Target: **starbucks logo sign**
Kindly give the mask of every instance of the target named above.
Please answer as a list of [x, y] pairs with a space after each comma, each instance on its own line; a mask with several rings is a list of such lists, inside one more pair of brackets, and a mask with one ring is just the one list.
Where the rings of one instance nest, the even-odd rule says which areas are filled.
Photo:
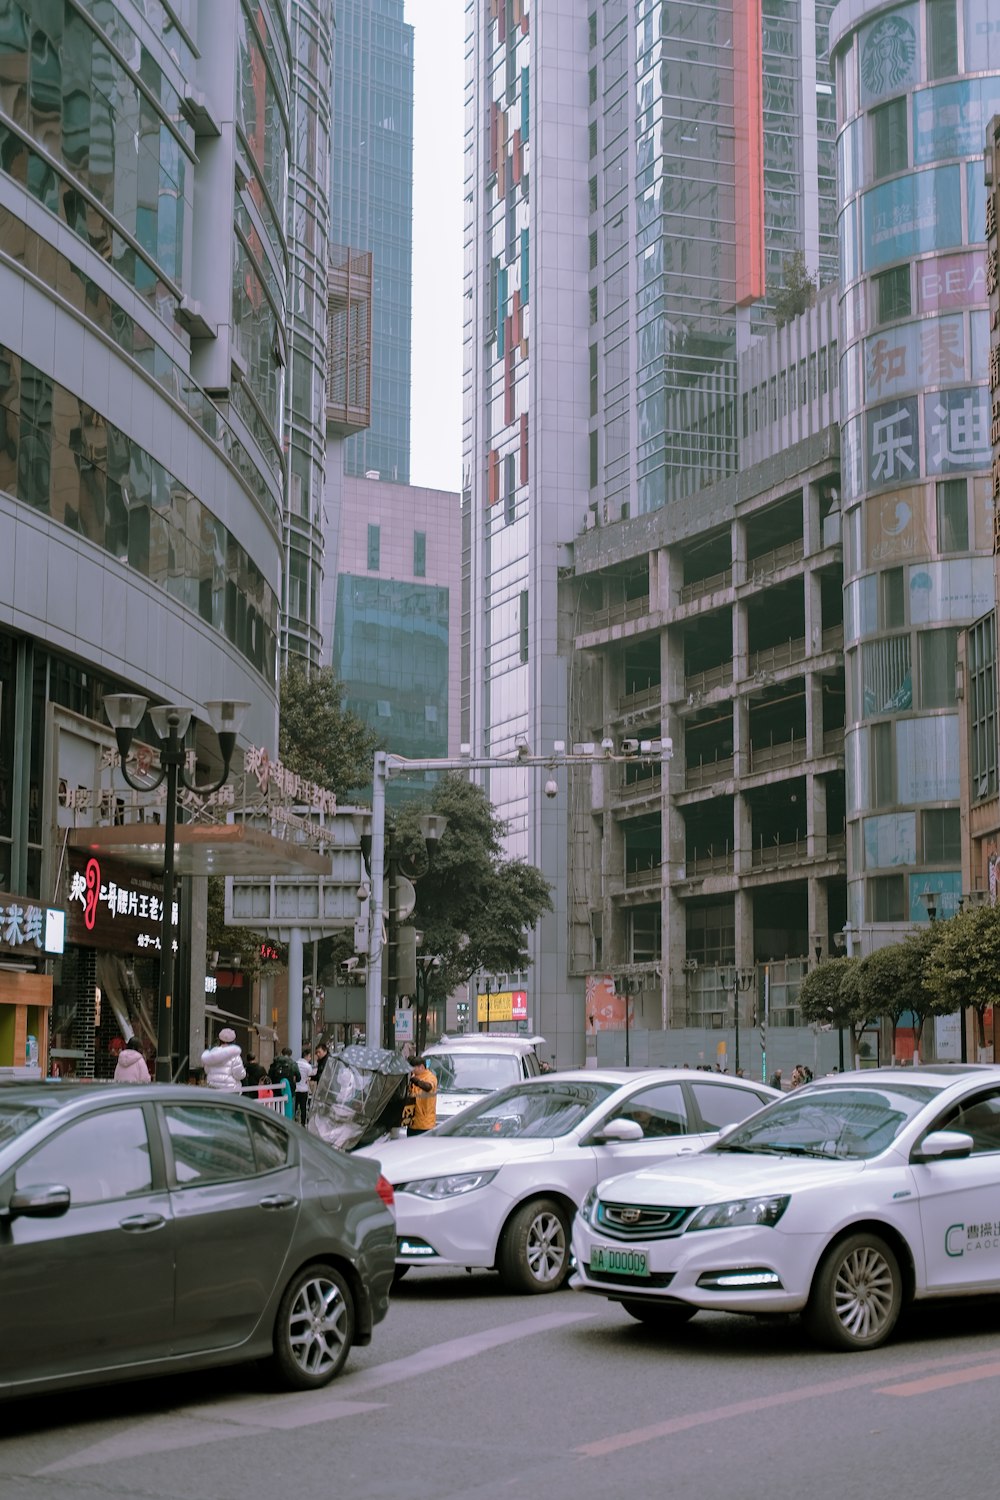
[[872, 27], [863, 45], [861, 60], [861, 76], [864, 87], [870, 97], [879, 97], [900, 87], [912, 79], [917, 52], [917, 40], [914, 26], [904, 16], [897, 14], [884, 17]]

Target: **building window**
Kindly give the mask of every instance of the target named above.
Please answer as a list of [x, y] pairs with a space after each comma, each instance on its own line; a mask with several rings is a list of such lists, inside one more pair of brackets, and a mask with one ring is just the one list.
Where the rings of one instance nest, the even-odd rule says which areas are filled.
[[936, 487], [937, 513], [937, 544], [939, 553], [964, 553], [969, 551], [969, 527], [967, 482], [964, 478], [939, 482]]
[[883, 627], [887, 629], [897, 629], [905, 626], [905, 581], [904, 568], [885, 569], [880, 580], [882, 593]]
[[[956, 0], [927, 0], [926, 8], [927, 26], [927, 75], [929, 79], [951, 77], [958, 73], [958, 49]], [[983, 65], [975, 56], [967, 57], [967, 70], [972, 71]], [[971, 28], [967, 22], [967, 52], [971, 41], [968, 35]]]
[[996, 669], [996, 614], [992, 612], [969, 627], [967, 642], [970, 794], [973, 801], [981, 801], [995, 796], [998, 788], [997, 757], [998, 734], [996, 704], [997, 698]]
[[873, 277], [876, 299], [876, 318], [879, 325], [903, 317], [910, 316], [912, 308], [911, 303], [910, 274], [909, 264], [892, 269]]
[[922, 816], [923, 842], [923, 859], [929, 863], [959, 863], [961, 859], [961, 838], [960, 813], [958, 809], [938, 809], [923, 811]]
[[521, 590], [519, 597], [519, 660], [523, 664], [528, 663], [529, 639], [529, 625], [528, 590]]
[[367, 530], [367, 564], [368, 570], [377, 572], [380, 567], [380, 526], [376, 524], [369, 524]]
[[894, 922], [903, 921], [907, 915], [904, 909], [904, 883], [902, 875], [870, 877], [867, 882], [869, 910], [868, 917], [871, 922]]
[[957, 631], [952, 628], [918, 633], [918, 646], [920, 669], [920, 681], [919, 704], [921, 708], [946, 708], [954, 706], [957, 656]]
[[413, 535], [413, 571], [415, 577], [422, 578], [426, 576], [426, 533], [421, 531], [415, 531]]
[[597, 488], [599, 477], [599, 456], [598, 435], [597, 431], [592, 431], [589, 435], [589, 486], [591, 490]]
[[598, 205], [598, 177], [595, 175], [589, 179], [589, 209], [591, 213], [596, 212]]
[[875, 178], [880, 179], [906, 169], [908, 162], [907, 139], [907, 98], [900, 97], [872, 111], [873, 151], [873, 169]]
[[504, 486], [505, 524], [512, 524], [516, 517], [516, 456], [513, 452], [506, 455], [504, 461]]
[[599, 398], [598, 367], [598, 345], [590, 345], [589, 354], [589, 379], [590, 401], [590, 414], [593, 416], [597, 414]]
[[592, 160], [596, 156], [598, 151], [597, 122], [591, 122], [589, 126], [589, 155]]

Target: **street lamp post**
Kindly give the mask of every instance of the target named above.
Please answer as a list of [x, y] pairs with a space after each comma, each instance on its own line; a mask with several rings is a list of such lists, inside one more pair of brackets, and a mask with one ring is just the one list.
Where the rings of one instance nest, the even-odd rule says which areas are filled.
[[545, 784], [545, 796], [554, 797], [559, 791], [553, 772], [564, 766], [631, 761], [639, 764], [664, 763], [672, 758], [672, 742], [668, 737], [646, 740], [623, 740], [620, 753], [616, 753], [613, 741], [576, 743], [568, 754], [563, 741], [555, 742], [552, 754], [534, 755], [522, 738], [511, 755], [495, 756], [472, 756], [470, 747], [463, 745], [463, 755], [455, 758], [410, 759], [384, 751], [375, 751], [373, 767], [371, 841], [372, 940], [367, 972], [366, 1009], [366, 1033], [369, 1038], [380, 1036], [382, 1031], [382, 966], [383, 882], [385, 870], [385, 823], [386, 789], [388, 778], [409, 773], [543, 768], [551, 774]]
[[755, 972], [754, 968], [739, 968], [732, 971], [732, 987], [734, 995], [734, 1015], [735, 1037], [734, 1071], [737, 1075], [740, 1070], [740, 994], [748, 991], [753, 984]]
[[163, 887], [161, 922], [155, 1075], [157, 1082], [171, 1082], [173, 1075], [172, 1001], [174, 965], [173, 932], [175, 841], [179, 784], [202, 798], [220, 789], [228, 778], [237, 737], [249, 703], [233, 700], [222, 700], [205, 703], [206, 713], [218, 740], [223, 766], [221, 778], [208, 786], [199, 786], [189, 780], [184, 769], [186, 736], [193, 716], [191, 708], [172, 705], [152, 707], [148, 713], [159, 742], [160, 771], [149, 781], [137, 783], [129, 774], [126, 763], [132, 742], [146, 712], [148, 699], [140, 695], [112, 694], [103, 699], [108, 720], [115, 733], [121, 760], [120, 772], [127, 785], [139, 793], [155, 790], [166, 780]]

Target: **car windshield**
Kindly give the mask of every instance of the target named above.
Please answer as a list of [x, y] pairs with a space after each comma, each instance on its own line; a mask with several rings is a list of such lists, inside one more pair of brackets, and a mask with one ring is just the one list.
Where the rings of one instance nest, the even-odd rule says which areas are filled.
[[0, 1149], [31, 1128], [47, 1115], [52, 1113], [57, 1106], [55, 1099], [49, 1107], [39, 1103], [30, 1104], [0, 1101]]
[[614, 1091], [614, 1085], [595, 1082], [539, 1083], [508, 1088], [463, 1111], [452, 1120], [438, 1127], [436, 1134], [442, 1136], [482, 1137], [554, 1138], [565, 1135], [583, 1122], [593, 1109]]
[[798, 1089], [728, 1135], [709, 1149], [719, 1151], [859, 1160], [875, 1157], [888, 1147], [908, 1121], [937, 1096], [938, 1089], [916, 1085], [852, 1085]]
[[446, 1092], [490, 1093], [517, 1082], [520, 1076], [520, 1059], [509, 1053], [468, 1053], [450, 1052], [426, 1056], [427, 1067], [437, 1076], [439, 1091]]

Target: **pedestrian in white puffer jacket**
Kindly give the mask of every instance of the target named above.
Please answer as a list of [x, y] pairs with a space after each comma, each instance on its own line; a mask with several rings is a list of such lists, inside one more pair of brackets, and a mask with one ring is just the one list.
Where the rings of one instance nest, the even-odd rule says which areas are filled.
[[219, 1044], [203, 1051], [201, 1060], [206, 1076], [206, 1085], [211, 1088], [227, 1091], [237, 1091], [246, 1075], [240, 1048], [235, 1042], [235, 1032], [230, 1028], [225, 1028], [219, 1032]]

